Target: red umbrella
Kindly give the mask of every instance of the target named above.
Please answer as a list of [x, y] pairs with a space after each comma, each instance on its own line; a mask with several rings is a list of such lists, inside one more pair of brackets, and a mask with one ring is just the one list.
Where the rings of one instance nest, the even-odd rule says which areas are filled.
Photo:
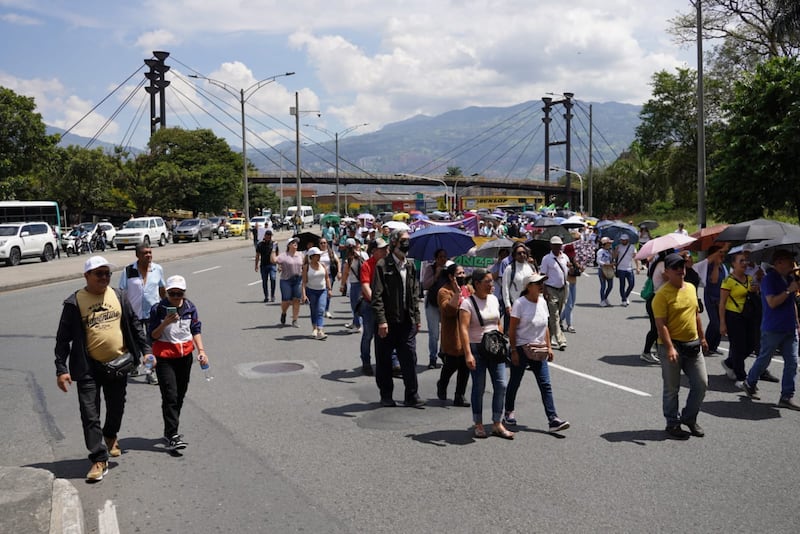
[[716, 239], [722, 231], [729, 227], [729, 224], [719, 224], [711, 227], [703, 228], [689, 235], [698, 240], [685, 248], [695, 251], [706, 250], [715, 244]]

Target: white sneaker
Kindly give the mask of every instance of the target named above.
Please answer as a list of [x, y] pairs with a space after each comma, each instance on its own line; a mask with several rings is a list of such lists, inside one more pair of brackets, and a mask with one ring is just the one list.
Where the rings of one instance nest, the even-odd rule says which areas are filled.
[[649, 352], [648, 352], [640, 354], [640, 358], [641, 360], [647, 363], [657, 364], [660, 363], [660, 359], [656, 355]]
[[600, 305], [600, 307], [608, 307], [609, 305], [607, 301], [605, 300], [601, 300]]
[[346, 323], [344, 326], [344, 328], [349, 329], [353, 329], [354, 326], [353, 323]]
[[721, 359], [721, 365], [727, 377], [731, 380], [737, 381], [736, 380], [736, 375], [733, 369], [728, 366], [723, 359], [722, 361]]
[[326, 311], [324, 315], [326, 319], [327, 318], [333, 318], [333, 317], [330, 311]]
[[622, 306], [625, 307], [629, 306], [629, 301], [627, 299], [622, 301]]
[[316, 328], [315, 327], [312, 331], [311, 337], [313, 338], [317, 338], [319, 330]]
[[316, 339], [319, 340], [323, 340], [327, 338], [327, 336], [322, 329], [318, 329], [316, 333]]

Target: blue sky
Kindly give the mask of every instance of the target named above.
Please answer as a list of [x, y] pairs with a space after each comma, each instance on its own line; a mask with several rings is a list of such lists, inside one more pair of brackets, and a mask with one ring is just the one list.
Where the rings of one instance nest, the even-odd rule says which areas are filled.
[[[294, 138], [294, 118], [289, 115], [296, 90], [300, 95], [300, 109], [320, 111], [301, 115], [301, 121], [337, 132], [355, 124], [369, 123], [353, 134], [367, 132], [418, 114], [434, 115], [470, 106], [507, 106], [568, 90], [582, 101], [616, 101], [640, 104], [650, 96], [649, 77], [658, 70], [695, 65], [695, 51], [678, 47], [666, 32], [668, 18], [693, 9], [689, 0], [575, 0], [560, 4], [535, 0], [252, 0], [132, 0], [126, 1], [0, 0], [0, 85], [35, 99], [46, 124], [67, 129], [138, 69], [154, 50], [168, 50], [172, 91], [168, 90], [167, 122], [170, 126], [210, 128], [236, 146], [241, 146], [238, 100], [219, 89], [185, 77], [193, 72], [224, 82], [237, 91], [281, 72], [294, 71], [295, 76], [279, 78], [250, 95], [246, 108], [250, 142], [260, 146]], [[104, 141], [144, 147], [150, 132], [146, 117], [139, 120], [136, 111], [147, 96], [140, 89], [99, 137]], [[94, 137], [143, 77], [143, 69], [72, 131]], [[317, 141], [328, 140], [322, 132], [303, 126], [303, 134]], [[201, 95], [206, 94], [233, 117], [226, 116]]]

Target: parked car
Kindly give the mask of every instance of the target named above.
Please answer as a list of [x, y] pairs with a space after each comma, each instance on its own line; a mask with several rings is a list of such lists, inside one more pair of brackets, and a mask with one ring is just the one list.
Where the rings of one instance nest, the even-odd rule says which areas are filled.
[[201, 238], [213, 239], [214, 235], [211, 222], [207, 219], [203, 218], [195, 218], [193, 219], [185, 219], [179, 223], [173, 235], [173, 242], [176, 243], [183, 241], [195, 241], [199, 242]]
[[255, 227], [257, 223], [259, 227], [264, 227], [268, 225], [271, 219], [265, 216], [255, 216], [250, 219], [249, 224], [251, 229]]
[[224, 225], [226, 222], [226, 218], [221, 216], [212, 216], [207, 218], [212, 226], [212, 233], [216, 236], [221, 236], [219, 229], [220, 229], [220, 225]]
[[18, 223], [8, 223], [0, 224], [0, 260], [4, 260], [8, 266], [17, 266], [22, 259], [34, 257], [39, 258], [44, 262], [49, 261], [54, 258], [56, 248], [58, 244], [53, 230], [47, 222], [20, 222]]
[[168, 231], [162, 217], [139, 217], [127, 221], [122, 229], [117, 232], [114, 238], [115, 245], [118, 250], [122, 250], [127, 246], [136, 246], [143, 243], [150, 245], [152, 243], [157, 242], [159, 246], [164, 246], [167, 242]]
[[230, 218], [228, 225], [230, 235], [235, 236], [241, 236], [244, 232], [245, 226], [245, 222], [243, 218]]

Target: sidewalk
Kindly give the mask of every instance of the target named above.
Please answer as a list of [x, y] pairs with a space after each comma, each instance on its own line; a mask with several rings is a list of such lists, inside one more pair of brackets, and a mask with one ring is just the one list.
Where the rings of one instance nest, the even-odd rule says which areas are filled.
[[66, 480], [56, 478], [48, 470], [26, 467], [0, 467], [0, 533], [19, 533], [82, 534], [85, 530], [84, 517], [78, 492], [72, 484]]

